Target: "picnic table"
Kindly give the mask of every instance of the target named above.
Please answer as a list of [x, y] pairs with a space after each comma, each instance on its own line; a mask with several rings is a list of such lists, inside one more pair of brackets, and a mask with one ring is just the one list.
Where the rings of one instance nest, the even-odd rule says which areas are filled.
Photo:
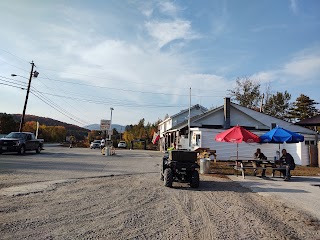
[[[245, 174], [246, 170], [262, 170], [262, 177], [265, 177], [265, 173], [267, 169], [272, 169], [272, 177], [274, 177], [275, 173], [275, 171], [283, 170], [283, 167], [280, 167], [275, 164], [274, 160], [265, 160], [255, 159], [251, 157], [237, 157], [233, 156], [228, 160], [234, 162], [235, 163], [230, 166], [234, 166], [235, 173], [238, 177], [239, 174], [237, 173], [241, 172], [242, 177], [245, 178]], [[259, 167], [252, 164], [256, 162], [257, 163], [259, 163]]]

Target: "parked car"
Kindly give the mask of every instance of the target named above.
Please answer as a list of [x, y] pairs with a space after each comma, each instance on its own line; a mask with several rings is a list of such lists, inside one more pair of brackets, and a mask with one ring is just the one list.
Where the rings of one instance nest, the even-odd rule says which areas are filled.
[[93, 140], [95, 141], [91, 142], [90, 147], [90, 149], [100, 148], [101, 144], [101, 140]]
[[31, 151], [35, 150], [37, 152], [35, 153], [40, 153], [43, 148], [44, 140], [42, 139], [36, 139], [34, 134], [30, 132], [11, 132], [5, 137], [0, 139], [0, 154], [3, 152], [16, 152], [22, 155], [27, 151]]
[[118, 144], [118, 148], [126, 148], [127, 146], [126, 142], [124, 141], [120, 141]]

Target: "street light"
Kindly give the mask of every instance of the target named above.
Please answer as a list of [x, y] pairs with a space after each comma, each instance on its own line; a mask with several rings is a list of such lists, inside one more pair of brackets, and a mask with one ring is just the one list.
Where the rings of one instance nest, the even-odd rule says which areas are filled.
[[[32, 77], [36, 77], [35, 78], [40, 74], [36, 71], [33, 71], [35, 65], [33, 61], [31, 63], [31, 68], [29, 80], [28, 85], [25, 101], [22, 115], [19, 128], [19, 132], [22, 132], [24, 123], [25, 113], [27, 105], [30, 89]], [[13, 77], [18, 76], [20, 75], [12, 74], [10, 75]]]
[[111, 112], [110, 123], [110, 129], [111, 131], [109, 131], [109, 140], [111, 140], [111, 135], [112, 127], [112, 111], [115, 109], [112, 107], [110, 107]]

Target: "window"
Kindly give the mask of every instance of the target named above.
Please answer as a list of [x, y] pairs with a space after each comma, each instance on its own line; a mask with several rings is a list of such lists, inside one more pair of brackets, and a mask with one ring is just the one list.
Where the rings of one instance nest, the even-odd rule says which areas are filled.
[[202, 135], [198, 134], [196, 136], [196, 146], [200, 146], [201, 144], [201, 136]]
[[313, 140], [306, 140], [305, 143], [305, 145], [315, 145], [315, 141]]

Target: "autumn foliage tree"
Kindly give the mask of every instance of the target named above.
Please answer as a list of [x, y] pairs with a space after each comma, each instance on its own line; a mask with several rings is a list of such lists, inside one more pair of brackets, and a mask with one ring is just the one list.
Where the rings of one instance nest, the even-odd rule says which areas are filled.
[[136, 140], [145, 140], [147, 144], [147, 148], [152, 148], [152, 140], [154, 132], [158, 132], [158, 125], [159, 121], [155, 123], [151, 124], [152, 123], [147, 123], [145, 126], [145, 119], [141, 119], [138, 124], [134, 125], [128, 125], [125, 130], [123, 134], [123, 138], [129, 145], [131, 141]]
[[[65, 141], [67, 132], [64, 126], [52, 126], [40, 125], [39, 127], [38, 134], [38, 138], [42, 138], [45, 139], [46, 142], [61, 142]], [[24, 124], [23, 131], [36, 133], [37, 124], [35, 121], [29, 121]]]

